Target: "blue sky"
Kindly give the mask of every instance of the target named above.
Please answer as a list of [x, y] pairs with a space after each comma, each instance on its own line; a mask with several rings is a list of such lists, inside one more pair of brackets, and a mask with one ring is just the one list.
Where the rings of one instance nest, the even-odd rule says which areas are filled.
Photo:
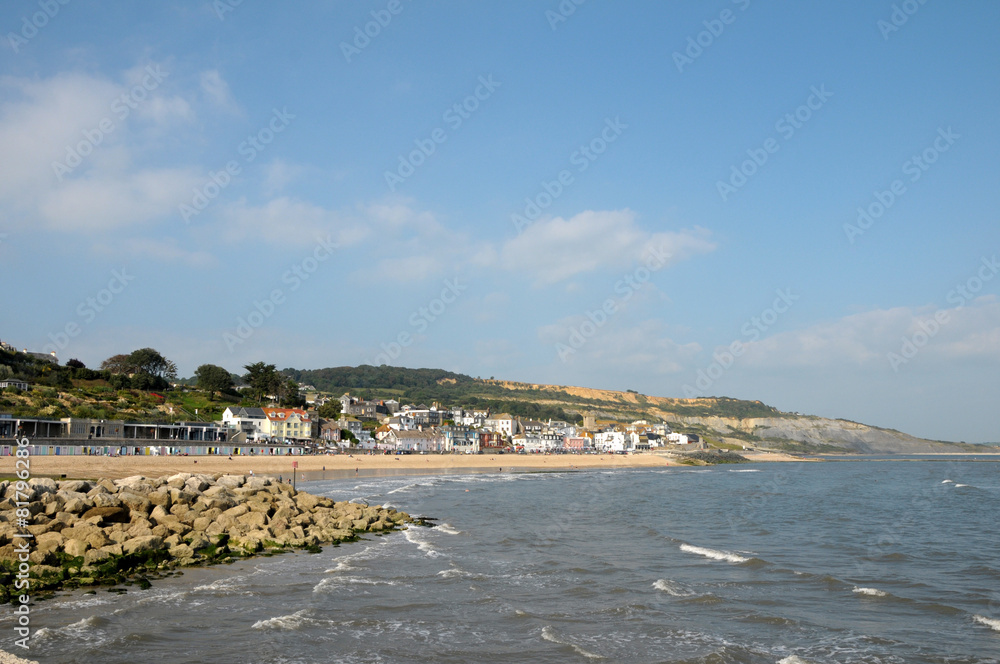
[[0, 259], [5, 269], [0, 339], [95, 366], [112, 354], [150, 345], [177, 362], [184, 376], [206, 361], [234, 370], [258, 360], [298, 369], [375, 363], [444, 368], [476, 376], [638, 391], [661, 396], [723, 395], [763, 401], [784, 410], [857, 420], [936, 439], [1000, 441], [1000, 303], [998, 202], [1000, 5], [990, 2], [607, 2], [304, 2], [291, 5], [256, 1], [117, 3], [16, 1], [0, 10]]

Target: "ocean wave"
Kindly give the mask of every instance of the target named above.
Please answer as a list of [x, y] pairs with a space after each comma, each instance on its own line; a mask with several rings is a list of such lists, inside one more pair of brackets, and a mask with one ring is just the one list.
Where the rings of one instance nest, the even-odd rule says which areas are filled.
[[355, 568], [352, 563], [369, 555], [377, 545], [370, 545], [358, 551], [349, 554], [336, 557], [331, 561], [337, 563], [336, 567], [325, 570], [325, 573], [331, 573], [340, 572], [345, 570]]
[[410, 528], [410, 529], [403, 531], [405, 539], [411, 543], [416, 544], [418, 549], [424, 553], [429, 557], [439, 557], [441, 554], [432, 543], [426, 540], [421, 539], [414, 534], [414, 529]]
[[659, 579], [652, 584], [652, 587], [676, 597], [689, 597], [695, 594], [694, 593], [675, 582], [667, 579]]
[[733, 553], [685, 544], [681, 544], [679, 548], [683, 551], [703, 556], [711, 559], [736, 563], [745, 563], [751, 559]]
[[400, 584], [395, 581], [352, 576], [336, 576], [322, 579], [319, 583], [314, 586], [312, 592], [316, 593], [321, 592], [329, 588], [333, 588], [351, 585], [382, 585], [395, 586]]
[[252, 625], [252, 629], [273, 629], [295, 631], [311, 620], [307, 616], [308, 610], [304, 609], [291, 614], [257, 621]]
[[478, 575], [457, 568], [451, 568], [437, 572], [437, 576], [448, 579], [450, 578], [465, 577], [474, 577]]
[[604, 656], [594, 653], [588, 651], [575, 644], [559, 639], [554, 633], [551, 626], [545, 626], [542, 630], [541, 635], [543, 639], [557, 644], [569, 647], [579, 654], [589, 659], [605, 659]]
[[760, 470], [758, 469], [729, 469], [728, 472], [739, 473], [753, 473], [760, 472]]
[[447, 523], [442, 523], [435, 526], [435, 531], [442, 532], [451, 535], [458, 535], [462, 533], [462, 531], [456, 529]]
[[1000, 620], [988, 618], [980, 615], [974, 615], [974, 621], [987, 626], [996, 631], [1000, 631]]
[[111, 623], [108, 619], [95, 614], [65, 626], [56, 628], [43, 627], [35, 631], [33, 639], [43, 640], [64, 637], [93, 644], [100, 644], [106, 641], [107, 637], [103, 628]]
[[953, 483], [953, 480], [950, 479], [949, 479], [942, 480], [941, 484], [952, 483]]
[[874, 597], [888, 597], [889, 593], [876, 588], [866, 587], [854, 587], [852, 592], [856, 594]]
[[420, 483], [415, 483], [411, 484], [408, 484], [398, 488], [389, 491], [384, 495], [390, 495], [403, 492], [408, 492], [420, 486]]
[[791, 655], [782, 659], [777, 662], [777, 664], [808, 664], [810, 663], [795, 655]]

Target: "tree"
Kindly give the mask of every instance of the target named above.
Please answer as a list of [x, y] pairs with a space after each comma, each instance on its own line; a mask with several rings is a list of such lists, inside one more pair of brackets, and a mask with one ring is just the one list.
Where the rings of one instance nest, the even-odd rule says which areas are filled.
[[79, 369], [86, 368], [85, 364], [81, 361], [75, 358], [72, 358], [66, 362], [66, 366], [70, 368]]
[[203, 364], [197, 368], [195, 375], [198, 387], [209, 392], [211, 398], [216, 391], [220, 393], [232, 390], [234, 384], [232, 376], [228, 371], [222, 367], [211, 364]]
[[251, 394], [260, 404], [265, 396], [274, 395], [279, 397], [282, 385], [282, 380], [276, 369], [275, 365], [262, 362], [257, 362], [253, 364], [243, 366], [247, 371], [243, 378], [250, 388]]
[[339, 401], [335, 400], [330, 400], [319, 407], [317, 412], [321, 418], [332, 420], [338, 419], [341, 413], [341, 405]]
[[122, 374], [129, 374], [135, 371], [130, 363], [128, 355], [118, 354], [108, 358], [102, 362], [100, 366], [101, 370], [105, 370], [115, 375]]
[[[278, 395], [280, 403], [286, 406], [301, 406], [305, 405], [305, 401], [299, 391], [298, 383], [293, 379], [289, 379], [281, 384]], [[283, 377], [278, 375], [279, 380]]]
[[157, 351], [151, 348], [144, 348], [133, 351], [128, 357], [128, 362], [134, 368], [133, 373], [145, 373], [151, 376], [162, 378], [167, 380], [176, 379], [177, 375], [177, 367], [172, 361], [168, 360]]

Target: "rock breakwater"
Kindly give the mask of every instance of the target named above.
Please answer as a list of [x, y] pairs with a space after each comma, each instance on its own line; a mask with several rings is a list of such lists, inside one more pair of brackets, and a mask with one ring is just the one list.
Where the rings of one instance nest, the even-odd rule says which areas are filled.
[[[56, 480], [38, 477], [27, 483], [27, 492], [13, 482], [0, 481], [0, 602], [8, 602], [15, 593], [14, 583], [20, 560], [14, 534], [28, 531], [32, 536], [28, 560], [32, 594], [62, 588], [133, 583], [148, 587], [148, 578], [168, 574], [176, 567], [232, 561], [237, 558], [294, 549], [318, 552], [321, 545], [355, 540], [363, 533], [381, 534], [415, 521], [409, 515], [392, 509], [333, 500], [304, 492], [265, 477], [182, 473], [158, 478], [136, 476], [115, 480]], [[19, 527], [15, 518], [15, 501], [27, 502], [31, 516], [26, 527]]]

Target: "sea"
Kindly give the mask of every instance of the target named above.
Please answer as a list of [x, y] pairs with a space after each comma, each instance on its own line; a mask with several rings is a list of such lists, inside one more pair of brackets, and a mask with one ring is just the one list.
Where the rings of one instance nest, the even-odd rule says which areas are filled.
[[995, 457], [914, 457], [650, 469], [530, 472], [350, 477], [307, 482], [299, 488], [341, 500], [380, 504], [436, 519], [437, 527], [421, 527], [324, 548], [321, 554], [294, 553], [193, 570], [123, 594], [68, 592], [32, 607], [30, 651], [14, 648], [13, 617], [0, 607], [0, 632], [9, 635], [2, 648], [44, 663], [286, 663], [643, 662], [699, 664], [776, 664], [839, 663], [974, 664], [1000, 662], [1000, 466]]

